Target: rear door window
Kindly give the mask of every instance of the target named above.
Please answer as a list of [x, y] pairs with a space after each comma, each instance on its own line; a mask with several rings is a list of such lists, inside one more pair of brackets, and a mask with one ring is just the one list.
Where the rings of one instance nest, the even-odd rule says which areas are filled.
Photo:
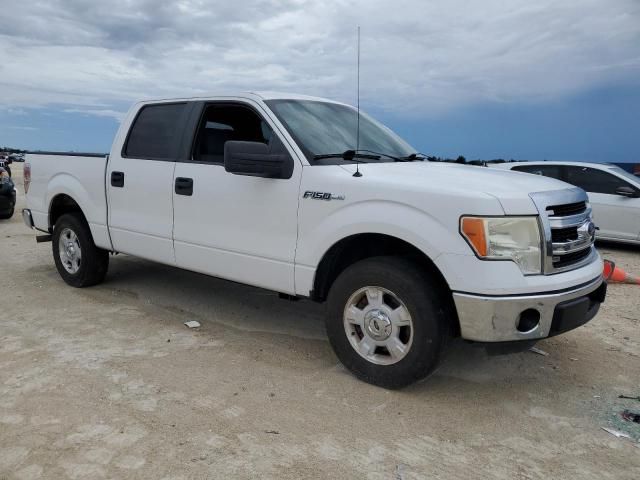
[[512, 170], [518, 171], [545, 176], [557, 179], [562, 181], [562, 166], [558, 165], [524, 165], [522, 166], [515, 166]]
[[130, 130], [124, 151], [123, 156], [131, 158], [168, 160], [176, 157], [184, 123], [183, 115], [185, 111], [186, 103], [174, 103], [170, 104], [147, 105], [143, 107], [138, 114]]

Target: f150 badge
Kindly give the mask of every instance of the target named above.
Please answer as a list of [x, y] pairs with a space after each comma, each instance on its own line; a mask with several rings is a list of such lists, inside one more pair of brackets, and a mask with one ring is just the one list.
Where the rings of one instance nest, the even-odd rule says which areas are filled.
[[342, 195], [337, 195], [327, 192], [304, 191], [303, 198], [310, 198], [316, 200], [324, 200], [328, 201], [333, 200], [344, 200], [346, 196]]

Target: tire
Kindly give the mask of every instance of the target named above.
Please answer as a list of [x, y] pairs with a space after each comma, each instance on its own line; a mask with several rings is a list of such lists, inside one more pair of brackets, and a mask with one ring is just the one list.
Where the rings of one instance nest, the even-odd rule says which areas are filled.
[[57, 270], [62, 278], [68, 285], [78, 288], [91, 286], [101, 283], [104, 279], [108, 269], [109, 259], [108, 251], [98, 248], [94, 243], [89, 227], [81, 214], [73, 213], [60, 216], [54, 227], [52, 242], [52, 251]]
[[7, 212], [0, 214], [0, 219], [4, 220], [7, 219], [11, 219], [14, 214], [15, 209], [13, 209], [8, 212]]
[[339, 360], [358, 378], [368, 383], [391, 389], [401, 388], [425, 378], [437, 368], [452, 336], [450, 312], [447, 293], [437, 282], [407, 259], [400, 257], [376, 257], [360, 261], [350, 266], [341, 273], [331, 287], [328, 298], [326, 324], [328, 338]]

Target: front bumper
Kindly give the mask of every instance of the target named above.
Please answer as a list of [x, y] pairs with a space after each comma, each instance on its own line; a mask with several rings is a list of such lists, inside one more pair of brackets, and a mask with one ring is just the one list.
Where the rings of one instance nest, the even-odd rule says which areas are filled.
[[559, 334], [585, 324], [595, 316], [606, 295], [606, 284], [601, 276], [600, 276], [581, 286], [561, 291], [530, 295], [491, 296], [454, 292], [453, 297], [457, 309], [462, 339], [481, 342], [499, 342], [519, 340], [536, 340]]

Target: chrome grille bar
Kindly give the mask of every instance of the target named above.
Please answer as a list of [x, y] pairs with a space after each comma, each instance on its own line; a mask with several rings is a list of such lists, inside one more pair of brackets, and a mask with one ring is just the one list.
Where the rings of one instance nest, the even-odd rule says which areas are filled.
[[594, 242], [590, 239], [585, 238], [574, 241], [566, 242], [552, 243], [553, 255], [563, 255], [572, 253], [592, 246]]
[[552, 228], [559, 228], [571, 226], [578, 226], [585, 222], [587, 218], [591, 219], [592, 210], [589, 206], [584, 212], [580, 214], [563, 217], [550, 216], [548, 217]]
[[[558, 207], [584, 202], [588, 205], [588, 198], [585, 192], [577, 187], [564, 190], [534, 193], [530, 195], [539, 212], [543, 236], [543, 274], [553, 274], [575, 269], [591, 262], [596, 254], [593, 244], [595, 240], [595, 228], [592, 221], [591, 208], [587, 206], [583, 212], [575, 214], [569, 208], [565, 209], [569, 215], [555, 215], [555, 211], [549, 211], [549, 207], [553, 206]], [[558, 232], [557, 238], [566, 238], [566, 230], [575, 227], [575, 239], [553, 242], [554, 231]], [[563, 211], [562, 207], [556, 210]]]

